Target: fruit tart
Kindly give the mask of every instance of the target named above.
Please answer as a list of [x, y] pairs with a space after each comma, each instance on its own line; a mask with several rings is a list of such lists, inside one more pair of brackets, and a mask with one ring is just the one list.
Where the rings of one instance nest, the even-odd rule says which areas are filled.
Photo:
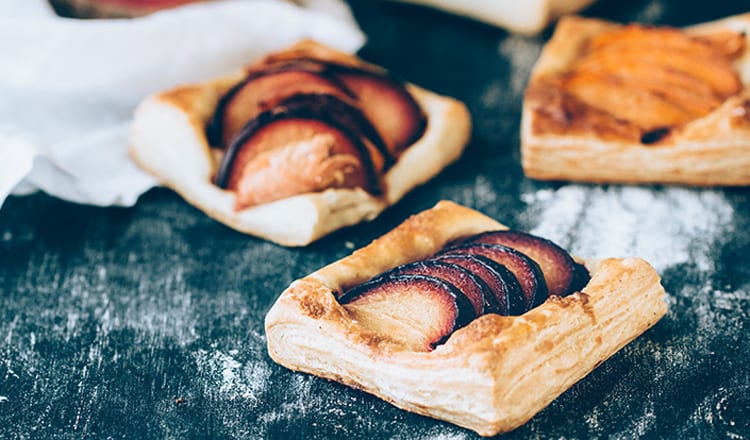
[[265, 326], [270, 358], [286, 367], [343, 383], [373, 394], [405, 410], [455, 423], [487, 437], [522, 425], [573, 384], [658, 321], [666, 312], [665, 294], [658, 275], [648, 263], [638, 258], [591, 260], [573, 257], [551, 241], [519, 231], [512, 231], [487, 216], [445, 200], [433, 208], [417, 214], [362, 249], [303, 278], [295, 281], [284, 291], [266, 316]]
[[236, 73], [201, 84], [183, 86], [147, 98], [136, 109], [131, 132], [130, 153], [135, 162], [210, 216], [238, 230], [285, 245], [303, 246], [339, 228], [373, 218], [417, 185], [423, 184], [460, 156], [470, 137], [470, 116], [464, 103], [436, 94], [400, 80], [386, 70], [312, 41], [303, 41], [287, 49], [266, 56]]
[[522, 165], [527, 176], [538, 179], [625, 183], [661, 183], [695, 185], [750, 185], [750, 13], [684, 29], [633, 24], [624, 25], [593, 19], [568, 17], [561, 20], [533, 70], [524, 100], [522, 123]]

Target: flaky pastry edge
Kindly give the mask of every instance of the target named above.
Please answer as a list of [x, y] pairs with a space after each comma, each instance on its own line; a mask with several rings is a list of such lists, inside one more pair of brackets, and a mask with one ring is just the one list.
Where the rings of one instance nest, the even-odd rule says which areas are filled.
[[[750, 12], [684, 29], [690, 34], [697, 35], [723, 30], [743, 31], [747, 40], [745, 51], [734, 63], [744, 88], [740, 93], [727, 99], [722, 105], [707, 115], [692, 121], [674, 131], [669, 142], [650, 145], [621, 141], [604, 140], [592, 133], [566, 135], [533, 133], [534, 116], [531, 102], [524, 98], [521, 128], [521, 154], [524, 173], [529, 177], [541, 180], [563, 180], [599, 183], [660, 183], [699, 186], [739, 186], [750, 185]], [[601, 20], [571, 16], [561, 19], [551, 39], [545, 46], [532, 72], [530, 84], [544, 76], [567, 70], [576, 58], [582, 44], [590, 37], [620, 24]]]
[[400, 0], [400, 1], [427, 6], [458, 14], [493, 25], [505, 28], [513, 32], [526, 35], [533, 35], [542, 31], [549, 23], [566, 14], [574, 13], [591, 5], [596, 0], [528, 0], [521, 2], [514, 0], [496, 0], [492, 1], [478, 0]]
[[591, 280], [581, 291], [564, 298], [552, 297], [543, 304], [521, 316], [505, 317], [494, 314], [485, 315], [453, 333], [446, 343], [427, 353], [406, 351], [396, 341], [361, 328], [337, 301], [336, 295], [397, 265], [428, 257], [456, 238], [491, 230], [506, 229], [502, 224], [478, 212], [451, 202], [441, 201], [434, 207], [411, 217], [389, 232], [352, 254], [292, 283], [281, 295], [266, 316], [265, 327], [269, 354], [274, 361], [286, 367], [343, 383], [375, 395], [403, 409], [450, 422], [488, 436], [509, 431], [526, 422], [558, 396], [625, 345], [657, 322], [666, 312], [665, 293], [657, 273], [647, 262], [638, 258], [583, 260], [591, 274]]
[[158, 179], [161, 184], [174, 190], [187, 201], [213, 218], [236, 230], [287, 246], [304, 246], [338, 229], [376, 218], [384, 209], [396, 203], [409, 191], [433, 178], [448, 165], [459, 158], [470, 138], [471, 122], [467, 107], [460, 101], [428, 91], [412, 84], [406, 86], [427, 115], [427, 126], [423, 135], [405, 150], [383, 177], [386, 190], [383, 195], [374, 196], [361, 189], [330, 189], [320, 192], [302, 194], [238, 211], [234, 210], [235, 194], [215, 186], [211, 180], [218, 165], [206, 138], [205, 127], [223, 94], [245, 77], [241, 71], [208, 82], [183, 86], [150, 96], [140, 103], [135, 111], [129, 139], [129, 155], [140, 167]]

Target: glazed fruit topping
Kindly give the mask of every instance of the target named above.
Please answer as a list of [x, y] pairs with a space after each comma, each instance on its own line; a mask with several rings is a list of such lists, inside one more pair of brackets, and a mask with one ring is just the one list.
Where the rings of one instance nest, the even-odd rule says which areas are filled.
[[507, 268], [515, 277], [520, 284], [523, 295], [523, 310], [527, 311], [545, 301], [548, 296], [547, 289], [541, 270], [536, 262], [522, 253], [512, 248], [502, 245], [482, 243], [465, 243], [447, 249], [448, 252], [484, 256]]
[[[361, 188], [375, 195], [379, 193], [381, 176], [394, 162], [403, 151], [423, 135], [427, 121], [424, 113], [404, 83], [383, 70], [355, 61], [349, 57], [310, 42], [287, 51], [271, 55], [250, 67], [245, 78], [221, 97], [206, 132], [210, 144], [225, 151], [215, 181], [218, 186], [238, 193], [235, 208], [239, 210], [259, 204], [309, 192], [318, 192], [330, 188]], [[298, 128], [288, 121], [303, 121]]]
[[628, 25], [606, 31], [592, 38], [571, 71], [563, 77], [563, 87], [576, 98], [592, 107], [606, 112], [618, 119], [633, 123], [646, 132], [682, 125], [707, 114], [719, 106], [727, 98], [738, 93], [743, 86], [732, 64], [733, 60], [745, 45], [741, 34], [728, 32], [696, 38], [676, 29]]
[[412, 350], [428, 351], [446, 340], [452, 332], [471, 322], [474, 318], [490, 313], [505, 315], [520, 315], [542, 304], [550, 295], [565, 296], [582, 289], [589, 281], [588, 270], [552, 241], [518, 231], [492, 231], [464, 238], [449, 244], [441, 251], [429, 258], [395, 267], [347, 291], [338, 300], [357, 323]]
[[378, 334], [399, 341], [407, 349], [415, 351], [428, 351], [444, 341], [453, 331], [466, 325], [476, 316], [472, 305], [462, 292], [449, 283], [438, 278], [424, 275], [405, 274], [378, 278], [360, 285], [348, 291], [339, 299], [354, 320]]
[[216, 180], [218, 186], [236, 192], [236, 210], [302, 193], [320, 191], [330, 188], [361, 188], [372, 193], [378, 193], [379, 189], [373, 157], [380, 158], [374, 148], [370, 147], [341, 120], [352, 115], [341, 110], [345, 104], [334, 97], [323, 95], [297, 95], [280, 106], [262, 113], [247, 124], [235, 138], [224, 156]]

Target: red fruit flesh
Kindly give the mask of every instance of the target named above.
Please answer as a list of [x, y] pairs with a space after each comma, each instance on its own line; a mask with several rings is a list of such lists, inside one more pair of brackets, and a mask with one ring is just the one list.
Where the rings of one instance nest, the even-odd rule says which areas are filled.
[[475, 316], [474, 309], [466, 297], [454, 286], [440, 279], [423, 275], [398, 275], [390, 277], [379, 277], [349, 290], [340, 297], [339, 301], [355, 321], [363, 327], [381, 337], [397, 341], [410, 351], [429, 351], [447, 339], [453, 331], [469, 323]]
[[230, 166], [226, 188], [236, 192], [236, 210], [308, 192], [315, 192], [330, 188], [352, 188], [359, 187], [372, 191], [370, 175], [363, 158], [367, 153], [357, 146], [342, 132], [319, 120], [290, 117], [269, 122], [259, 128], [239, 146]]
[[490, 294], [486, 296], [490, 305], [486, 313], [496, 313], [502, 315], [519, 315], [523, 313], [524, 298], [520, 284], [513, 274], [503, 266], [481, 255], [459, 254], [448, 253], [435, 256], [432, 260], [452, 263], [460, 266], [470, 271], [483, 280], [490, 290]]
[[441, 279], [453, 285], [464, 294], [471, 303], [477, 316], [487, 313], [492, 306], [488, 301], [490, 298], [494, 298], [492, 293], [482, 279], [470, 271], [458, 265], [443, 261], [420, 261], [399, 266], [385, 273], [384, 276], [406, 274], [414, 274], [430, 276]]
[[491, 231], [468, 238], [464, 243], [483, 243], [503, 245], [514, 249], [528, 256], [538, 264], [542, 271], [550, 295], [565, 296], [572, 293], [571, 289], [576, 269], [574, 261], [568, 253], [557, 245], [549, 240], [525, 233], [516, 231]]
[[426, 119], [420, 107], [406, 89], [399, 83], [385, 76], [374, 75], [366, 72], [346, 71], [337, 76], [346, 87], [356, 94], [363, 110], [385, 141], [392, 156], [397, 158], [398, 154], [422, 136], [426, 125]]
[[[545, 301], [548, 296], [547, 288], [540, 268], [535, 262], [525, 255], [511, 248], [500, 245], [481, 243], [465, 243], [448, 249], [443, 253], [458, 253], [484, 256], [506, 267], [516, 278], [521, 286], [523, 293], [523, 310], [527, 311]], [[515, 307], [512, 303], [509, 307]]]
[[274, 107], [283, 100], [297, 94], [323, 94], [332, 95], [346, 101], [351, 99], [347, 93], [336, 83], [316, 73], [302, 70], [283, 70], [276, 72], [262, 73], [251, 77], [235, 89], [229, 92], [226, 101], [218, 107], [221, 113], [220, 130], [221, 134], [220, 139], [222, 145], [228, 145], [247, 122], [255, 118], [262, 112]]

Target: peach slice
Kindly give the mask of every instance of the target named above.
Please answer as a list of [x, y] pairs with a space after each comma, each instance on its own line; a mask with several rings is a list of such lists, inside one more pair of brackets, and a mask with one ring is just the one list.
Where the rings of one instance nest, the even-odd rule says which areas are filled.
[[740, 80], [727, 57], [717, 56], [704, 58], [698, 57], [687, 51], [671, 51], [665, 48], [653, 47], [636, 47], [622, 46], [594, 53], [589, 55], [593, 62], [598, 62], [600, 57], [618, 59], [620, 65], [632, 64], [639, 65], [660, 65], [700, 80], [706, 84], [720, 97], [726, 98], [739, 92], [743, 88]]
[[632, 24], [601, 33], [592, 38], [589, 43], [589, 50], [607, 52], [622, 48], [633, 48], [638, 50], [649, 49], [661, 49], [671, 51], [683, 51], [691, 53], [694, 57], [707, 58], [716, 56], [717, 52], [713, 46], [704, 41], [694, 38], [675, 28], [663, 27], [651, 27], [636, 24]]
[[636, 124], [646, 131], [683, 124], [693, 119], [694, 115], [664, 98], [640, 87], [640, 83], [617, 77], [606, 73], [588, 72], [578, 72], [567, 77], [564, 86], [573, 96], [594, 108], [607, 112], [619, 119], [629, 121]]
[[576, 68], [577, 72], [590, 72], [598, 74], [609, 74], [621, 79], [628, 83], [663, 97], [697, 116], [705, 115], [719, 106], [722, 101], [714, 92], [710, 86], [704, 82], [679, 71], [674, 70], [667, 66], [652, 64], [623, 63], [623, 60], [614, 55], [601, 54], [603, 55], [587, 59], [577, 64]]

